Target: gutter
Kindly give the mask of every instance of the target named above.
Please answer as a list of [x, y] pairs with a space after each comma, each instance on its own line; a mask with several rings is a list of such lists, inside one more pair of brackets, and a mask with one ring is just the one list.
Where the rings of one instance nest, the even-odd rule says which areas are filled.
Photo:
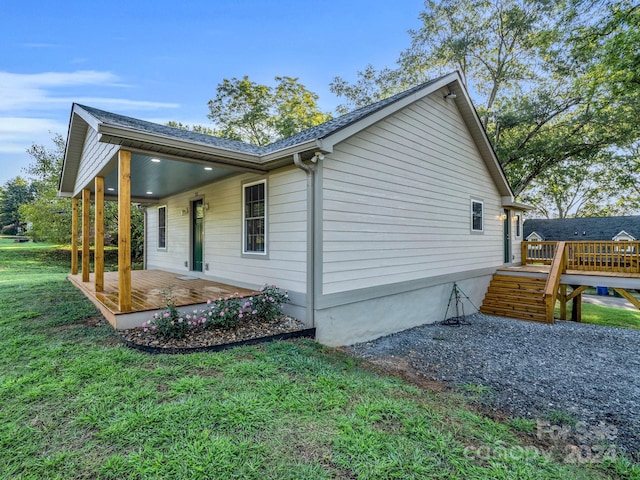
[[307, 303], [306, 307], [307, 311], [307, 325], [310, 323], [312, 327], [315, 327], [315, 252], [316, 248], [315, 235], [316, 231], [315, 212], [316, 208], [315, 204], [316, 166], [317, 161], [323, 159], [323, 155], [317, 151], [311, 159], [311, 165], [303, 163], [299, 153], [294, 153], [293, 158], [294, 164], [306, 173], [307, 177], [307, 279]]

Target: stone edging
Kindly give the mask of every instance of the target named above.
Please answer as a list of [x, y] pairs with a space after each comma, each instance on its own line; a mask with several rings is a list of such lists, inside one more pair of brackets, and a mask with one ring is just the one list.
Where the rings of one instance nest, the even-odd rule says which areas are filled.
[[154, 347], [135, 343], [120, 337], [121, 342], [130, 348], [139, 350], [146, 353], [153, 354], [184, 354], [204, 352], [216, 352], [241, 346], [260, 344], [273, 341], [304, 337], [307, 338], [315, 338], [316, 328], [309, 328], [292, 332], [278, 334], [218, 345], [195, 347]]

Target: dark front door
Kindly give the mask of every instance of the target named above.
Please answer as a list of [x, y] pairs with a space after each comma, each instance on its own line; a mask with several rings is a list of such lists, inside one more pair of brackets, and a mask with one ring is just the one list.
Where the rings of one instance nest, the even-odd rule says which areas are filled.
[[510, 227], [510, 217], [509, 213], [510, 213], [508, 209], [504, 209], [503, 221], [504, 223], [503, 227], [504, 229], [504, 263], [511, 263]]
[[203, 199], [193, 201], [192, 206], [192, 270], [202, 272], [203, 270], [203, 220], [204, 214]]

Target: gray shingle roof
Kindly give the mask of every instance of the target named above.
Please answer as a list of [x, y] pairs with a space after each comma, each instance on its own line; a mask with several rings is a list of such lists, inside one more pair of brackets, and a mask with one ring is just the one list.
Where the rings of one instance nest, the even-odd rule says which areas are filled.
[[121, 127], [155, 135], [183, 140], [238, 152], [259, 155], [263, 153], [263, 147], [257, 146], [234, 140], [190, 131], [146, 121], [105, 111], [95, 108], [82, 105], [78, 105], [100, 121], [109, 125]]
[[615, 217], [589, 217], [562, 219], [528, 219], [524, 222], [523, 231], [525, 240], [533, 231], [542, 236], [545, 241], [595, 241], [599, 240], [610, 241], [618, 234], [623, 231], [640, 240], [640, 216], [617, 216]]
[[416, 86], [397, 94], [367, 106], [363, 107], [298, 133], [290, 137], [275, 142], [267, 146], [268, 153], [299, 144], [312, 140], [325, 138], [330, 135], [396, 102], [438, 81], [443, 77], [439, 77]]
[[101, 122], [109, 125], [121, 127], [142, 132], [215, 147], [242, 153], [253, 154], [259, 156], [318, 139], [325, 138], [394, 103], [436, 82], [442, 77], [421, 84], [395, 95], [367, 106], [358, 109], [303, 131], [290, 137], [279, 140], [267, 146], [258, 146], [242, 142], [180, 129], [133, 118], [82, 105], [77, 105], [92, 115]]

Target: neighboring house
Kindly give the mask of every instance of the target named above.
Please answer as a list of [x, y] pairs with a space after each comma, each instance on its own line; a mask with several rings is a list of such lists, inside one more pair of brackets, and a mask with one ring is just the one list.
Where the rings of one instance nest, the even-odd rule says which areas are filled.
[[[421, 324], [443, 320], [454, 282], [479, 306], [496, 267], [520, 263], [521, 220], [522, 205], [518, 205], [457, 71], [262, 148], [261, 147], [163, 126], [74, 104], [60, 188], [61, 195], [78, 198], [84, 189], [93, 191], [95, 177], [103, 177], [107, 195], [118, 195], [118, 158], [130, 156], [131, 199], [146, 204], [145, 267], [187, 274], [252, 289], [268, 282], [288, 290], [292, 300], [289, 312], [317, 329], [316, 338], [324, 344], [341, 345], [364, 341]], [[473, 307], [467, 303], [464, 313], [472, 313]]]
[[614, 217], [589, 217], [558, 219], [527, 219], [524, 223], [524, 237], [528, 241], [636, 241], [640, 236], [640, 216], [618, 216]]

